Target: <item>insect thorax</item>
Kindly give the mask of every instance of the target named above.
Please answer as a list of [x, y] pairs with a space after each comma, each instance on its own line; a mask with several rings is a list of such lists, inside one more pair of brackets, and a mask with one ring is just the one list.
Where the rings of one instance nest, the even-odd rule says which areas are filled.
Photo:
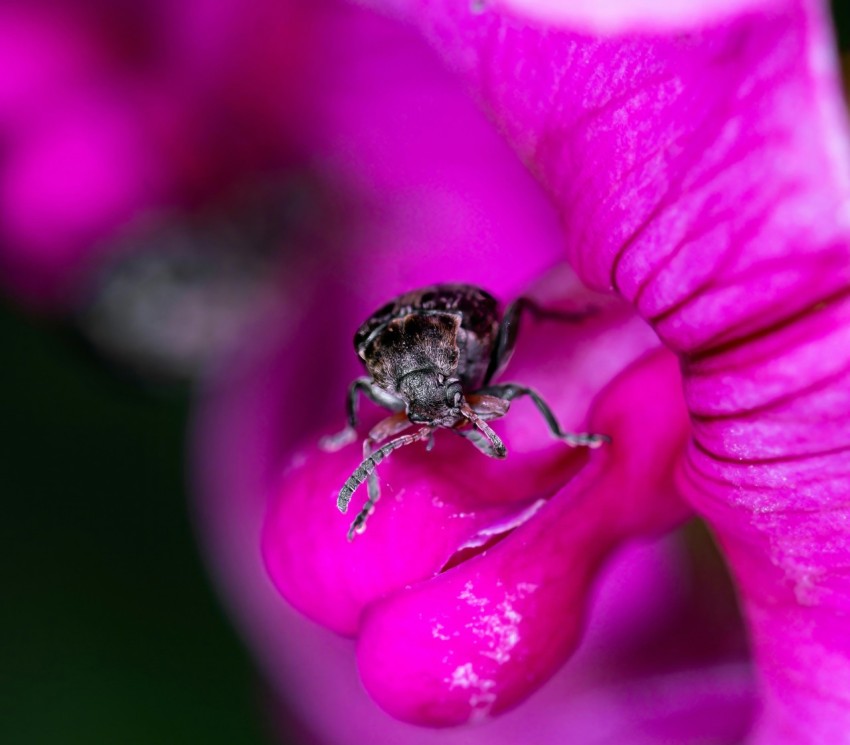
[[453, 376], [457, 368], [459, 355], [457, 340], [461, 319], [458, 314], [438, 312], [434, 313], [413, 312], [400, 318], [395, 318], [374, 332], [361, 351], [361, 355], [372, 378], [382, 388], [392, 393], [399, 393], [399, 383], [405, 376], [418, 371], [431, 371], [446, 378]]

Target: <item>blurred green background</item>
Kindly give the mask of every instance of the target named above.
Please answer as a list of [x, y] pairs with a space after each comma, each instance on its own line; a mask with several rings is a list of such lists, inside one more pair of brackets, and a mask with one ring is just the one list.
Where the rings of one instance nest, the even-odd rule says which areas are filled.
[[[273, 741], [263, 709], [264, 692], [248, 656], [223, 613], [202, 566], [190, 523], [184, 457], [184, 438], [189, 408], [188, 389], [145, 388], [101, 364], [69, 331], [26, 316], [0, 302], [0, 335], [4, 356], [0, 369], [0, 483], [2, 490], [0, 574], [0, 742], [4, 745], [161, 745], [193, 743], [251, 745]], [[842, 49], [850, 48], [850, 4], [837, 0], [833, 4]]]
[[0, 523], [2, 608], [0, 623], [0, 740], [3, 745], [134, 745], [266, 743], [272, 739], [263, 731], [262, 691], [248, 658], [212, 592], [200, 560], [189, 517], [184, 458], [184, 435], [189, 407], [188, 390], [144, 388], [101, 365], [70, 332], [27, 318], [5, 305], [0, 308], [0, 336], [3, 346], [0, 383], [2, 517]]

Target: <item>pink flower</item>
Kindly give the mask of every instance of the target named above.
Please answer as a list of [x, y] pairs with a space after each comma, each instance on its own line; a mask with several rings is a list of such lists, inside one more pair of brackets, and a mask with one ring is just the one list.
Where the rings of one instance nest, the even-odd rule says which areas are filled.
[[474, 15], [440, 2], [412, 13], [426, 25], [439, 50], [466, 74], [474, 90], [555, 199], [566, 228], [568, 256], [584, 281], [598, 287], [613, 285], [681, 358], [692, 440], [680, 467], [678, 483], [692, 506], [709, 521], [723, 548], [741, 594], [757, 667], [762, 710], [753, 738], [761, 742], [839, 742], [850, 734], [850, 637], [846, 632], [849, 566], [847, 426], [848, 312], [847, 129], [839, 95], [829, 32], [819, 3], [788, 0], [756, 13], [750, 6], [673, 35], [628, 35], [593, 38], [569, 30], [562, 18], [543, 28], [497, 12]]
[[[407, 8], [553, 197], [563, 224], [559, 228], [540, 191], [473, 107], [455, 76], [440, 69], [409, 29], [359, 10], [327, 7], [317, 28], [327, 53], [315, 71], [314, 163], [338, 194], [337, 234], [300, 267], [287, 302], [242, 348], [210, 391], [197, 423], [202, 525], [224, 588], [267, 673], [298, 717], [326, 742], [462, 742], [573, 741], [580, 742], [737, 741], [750, 726], [755, 694], [733, 633], [687, 614], [687, 583], [669, 567], [683, 558], [669, 542], [622, 550], [627, 540], [670, 531], [694, 509], [709, 521], [733, 570], [752, 642], [759, 715], [751, 735], [760, 742], [839, 742], [850, 730], [847, 634], [846, 389], [846, 142], [826, 27], [819, 6], [790, 0], [710, 12], [662, 30], [573, 31], [562, 17], [523, 18], [520, 10], [440, 2]], [[599, 316], [577, 327], [530, 326], [508, 375], [543, 391], [566, 427], [609, 432], [614, 443], [587, 456], [551, 440], [535, 411], [518, 403], [499, 426], [511, 452], [505, 463], [490, 462], [461, 441], [439, 436], [433, 453], [410, 447], [379, 467], [385, 494], [364, 536], [346, 543], [347, 518], [334, 511], [335, 493], [359, 460], [356, 446], [331, 455], [317, 450], [318, 437], [341, 426], [345, 386], [358, 372], [349, 336], [368, 313], [401, 290], [445, 280], [473, 281], [507, 299], [528, 290], [552, 304], [601, 304]], [[565, 270], [549, 272], [564, 251], [581, 279], [599, 289], [613, 288], [637, 311], [582, 290]], [[487, 719], [472, 730], [431, 730], [394, 722], [368, 699], [355, 679], [354, 656], [368, 694], [395, 717], [433, 727]], [[501, 531], [508, 535], [475, 557], [463, 548]], [[652, 641], [662, 653], [636, 663], [635, 650]], [[275, 588], [325, 630], [309, 624], [280, 601]], [[265, 564], [275, 587], [270, 586], [257, 552], [261, 531]]]

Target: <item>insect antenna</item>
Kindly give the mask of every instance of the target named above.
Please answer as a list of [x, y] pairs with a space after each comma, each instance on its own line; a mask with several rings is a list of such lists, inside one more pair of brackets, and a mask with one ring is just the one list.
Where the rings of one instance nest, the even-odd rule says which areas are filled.
[[339, 493], [337, 504], [340, 511], [345, 514], [354, 491], [361, 484], [374, 472], [378, 464], [390, 453], [399, 448], [429, 437], [432, 431], [431, 427], [424, 427], [412, 434], [402, 435], [388, 442], [365, 458], [344, 484]]
[[486, 422], [475, 413], [466, 401], [462, 401], [460, 409], [460, 412], [463, 417], [470, 421], [471, 424], [487, 438], [492, 446], [492, 454], [479, 447], [484, 452], [492, 457], [503, 458], [508, 454], [505, 446], [499, 437]]

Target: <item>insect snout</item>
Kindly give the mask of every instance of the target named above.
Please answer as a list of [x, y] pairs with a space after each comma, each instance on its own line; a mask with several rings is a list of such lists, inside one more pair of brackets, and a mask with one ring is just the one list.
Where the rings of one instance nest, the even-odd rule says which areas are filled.
[[[409, 420], [414, 423], [425, 424], [442, 424], [450, 410], [454, 407], [455, 394], [462, 397], [460, 385], [453, 380], [451, 386], [447, 386], [445, 378], [433, 370], [419, 370], [405, 375], [399, 386], [399, 392], [406, 405], [406, 412]], [[451, 396], [448, 394], [451, 387]]]
[[408, 403], [407, 408], [407, 416], [410, 422], [417, 424], [424, 424], [445, 427], [451, 426], [460, 418], [460, 413], [457, 407], [447, 404], [445, 398], [441, 395], [430, 400], [415, 400]]

